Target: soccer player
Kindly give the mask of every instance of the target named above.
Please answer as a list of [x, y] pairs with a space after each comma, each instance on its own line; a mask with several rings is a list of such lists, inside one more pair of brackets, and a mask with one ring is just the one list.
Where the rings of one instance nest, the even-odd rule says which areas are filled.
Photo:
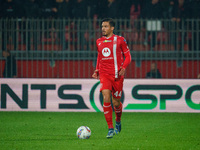
[[[103, 98], [103, 109], [105, 118], [108, 125], [108, 131], [107, 138], [112, 138], [115, 134], [119, 134], [121, 130], [121, 122], [122, 108], [122, 104], [120, 101], [122, 95], [122, 91], [125, 71], [126, 67], [128, 66], [131, 61], [131, 57], [130, 52], [125, 39], [122, 37], [114, 34], [113, 32], [115, 27], [115, 23], [113, 19], [109, 18], [107, 18], [102, 21], [102, 33], [103, 37], [97, 39], [96, 44], [98, 52], [97, 62], [96, 69], [93, 74], [92, 77], [96, 79], [100, 78], [100, 92], [102, 92]], [[112, 112], [113, 112], [111, 104], [111, 94], [112, 96], [112, 102], [113, 104], [116, 117], [116, 121], [115, 130], [113, 126], [112, 116]]]

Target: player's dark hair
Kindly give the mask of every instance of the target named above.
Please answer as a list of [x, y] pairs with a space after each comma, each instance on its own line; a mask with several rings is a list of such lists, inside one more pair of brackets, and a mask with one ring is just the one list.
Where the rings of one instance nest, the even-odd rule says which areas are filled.
[[105, 22], [109, 22], [109, 23], [111, 27], [115, 27], [115, 21], [111, 18], [106, 18], [102, 20], [101, 23]]

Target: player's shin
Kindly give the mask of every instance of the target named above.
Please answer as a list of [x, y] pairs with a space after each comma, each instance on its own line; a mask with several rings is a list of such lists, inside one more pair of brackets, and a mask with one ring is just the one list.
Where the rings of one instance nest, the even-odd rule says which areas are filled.
[[117, 119], [115, 119], [117, 123], [120, 123], [121, 119], [122, 111], [122, 103], [120, 101], [120, 105], [118, 107], [114, 107], [116, 118]]
[[112, 115], [112, 108], [111, 103], [108, 103], [104, 102], [103, 109], [105, 118], [108, 125], [108, 128], [111, 129], [112, 128], [113, 130], [114, 126], [113, 128]]
[[120, 101], [120, 105], [118, 107], [114, 107], [116, 118], [115, 130], [115, 134], [119, 134], [121, 131], [121, 122], [122, 108], [122, 104]]

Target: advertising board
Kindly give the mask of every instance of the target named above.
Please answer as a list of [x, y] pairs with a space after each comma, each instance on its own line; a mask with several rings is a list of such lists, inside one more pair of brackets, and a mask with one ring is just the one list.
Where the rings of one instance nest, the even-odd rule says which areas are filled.
[[[99, 81], [94, 79], [30, 79], [0, 79], [0, 111], [58, 111], [74, 112], [72, 111], [81, 112], [99, 112], [103, 111], [102, 104], [102, 96], [99, 91], [100, 87]], [[125, 79], [124, 82], [124, 86], [121, 100], [123, 104], [123, 111], [126, 112], [196, 112], [200, 113], [200, 80], [196, 79]]]

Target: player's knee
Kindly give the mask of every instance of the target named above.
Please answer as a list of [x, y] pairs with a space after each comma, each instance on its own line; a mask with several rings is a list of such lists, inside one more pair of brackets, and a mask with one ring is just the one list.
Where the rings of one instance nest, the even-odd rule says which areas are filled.
[[104, 102], [108, 103], [111, 102], [111, 94], [109, 90], [103, 90], [102, 93]]
[[113, 100], [113, 106], [115, 107], [119, 107], [120, 105], [120, 101], [116, 100]]
[[112, 101], [111, 100], [110, 95], [105, 95], [107, 94], [103, 95], [103, 98], [104, 102], [108, 103]]

